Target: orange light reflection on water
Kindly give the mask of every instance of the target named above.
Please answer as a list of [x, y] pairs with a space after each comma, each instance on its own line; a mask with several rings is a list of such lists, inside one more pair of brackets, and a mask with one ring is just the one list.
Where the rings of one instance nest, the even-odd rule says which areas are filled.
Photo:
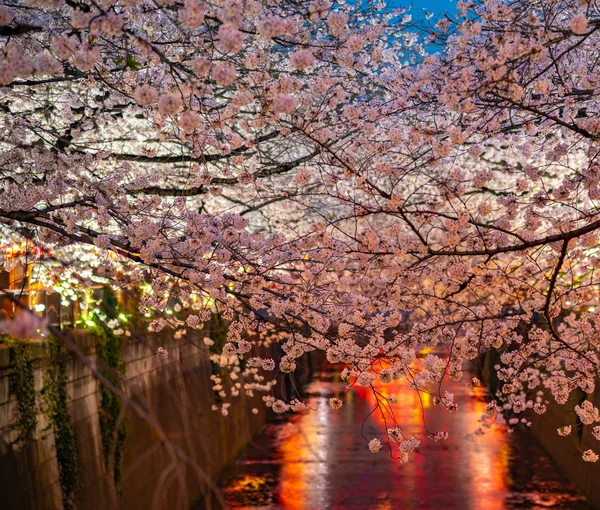
[[[328, 432], [330, 428], [330, 408], [320, 405], [316, 410], [303, 415], [298, 425], [291, 423], [284, 430], [281, 445], [279, 449], [283, 461], [280, 475], [279, 498], [283, 507], [295, 510], [301, 510], [309, 507], [307, 501], [311, 501], [315, 508], [326, 508], [328, 491], [326, 490], [328, 470], [327, 460], [328, 450]], [[313, 497], [308, 498], [308, 492], [312, 494], [316, 491], [319, 495], [319, 501], [314, 501]]]
[[[397, 508], [389, 502], [410, 497], [394, 491], [414, 492], [411, 496], [423, 507], [442, 508], [444, 504], [444, 494], [452, 493], [464, 498], [464, 508], [476, 508], [484, 510], [497, 510], [505, 508], [505, 497], [508, 493], [510, 449], [504, 432], [496, 430], [472, 440], [464, 437], [477, 427], [477, 419], [486, 411], [485, 389], [468, 390], [464, 381], [457, 382], [444, 379], [443, 391], [453, 391], [459, 407], [457, 412], [449, 413], [443, 406], [433, 405], [432, 396], [424, 392], [418, 393], [410, 388], [407, 380], [377, 385], [377, 391], [388, 400], [393, 393], [399, 402], [391, 406], [393, 414], [405, 437], [415, 436], [422, 442], [418, 451], [411, 453], [409, 463], [402, 465], [383, 451], [375, 455], [369, 453], [365, 444], [358, 445], [360, 458], [365, 458], [365, 465], [357, 464], [355, 469], [368, 469], [366, 462], [390, 463], [386, 490], [379, 493], [369, 508]], [[340, 473], [330, 473], [331, 457], [345, 456], [344, 450], [350, 448], [358, 433], [360, 442], [360, 424], [378, 402], [370, 388], [354, 387], [351, 398], [346, 398], [344, 407], [338, 411], [332, 410], [326, 403], [326, 399], [320, 398], [317, 410], [301, 415], [281, 438], [280, 449], [282, 464], [278, 489], [279, 502], [283, 507], [298, 510], [310, 508], [345, 508], [338, 505], [332, 486], [337, 482], [331, 477]], [[376, 426], [378, 438], [386, 443], [385, 426], [392, 427], [394, 422], [377, 411], [371, 415], [370, 423]], [[428, 438], [424, 423], [431, 432], [446, 431], [451, 435], [447, 441], [434, 442]], [[339, 431], [339, 426], [346, 426], [353, 421], [353, 435], [347, 437]]]

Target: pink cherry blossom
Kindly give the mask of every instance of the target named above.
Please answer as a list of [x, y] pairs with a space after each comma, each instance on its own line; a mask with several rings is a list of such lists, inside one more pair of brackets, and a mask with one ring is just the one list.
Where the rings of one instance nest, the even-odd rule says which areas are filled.
[[212, 75], [217, 84], [226, 86], [232, 84], [236, 77], [236, 70], [232, 63], [226, 62], [217, 62], [214, 66], [212, 71]]
[[301, 70], [305, 69], [311, 65], [313, 61], [313, 55], [311, 51], [307, 49], [303, 49], [293, 52], [290, 56], [290, 64], [294, 69]]
[[282, 93], [276, 95], [273, 101], [273, 108], [275, 113], [282, 114], [288, 114], [294, 111], [297, 105], [297, 101], [294, 97], [287, 94], [280, 94]]
[[134, 92], [134, 99], [142, 106], [148, 106], [156, 103], [158, 99], [158, 91], [154, 88], [146, 84], [146, 85], [137, 86]]

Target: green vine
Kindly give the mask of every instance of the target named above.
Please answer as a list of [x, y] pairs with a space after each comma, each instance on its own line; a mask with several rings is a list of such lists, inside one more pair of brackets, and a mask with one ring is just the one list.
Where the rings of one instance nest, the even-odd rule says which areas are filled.
[[[227, 324], [218, 313], [213, 313], [209, 325], [209, 334], [214, 343], [209, 348], [209, 352], [212, 354], [220, 354], [224, 346], [227, 342]], [[221, 370], [219, 366], [213, 363], [213, 373], [218, 372]]]
[[63, 344], [56, 337], [50, 336], [47, 341], [47, 345], [49, 353], [49, 360], [46, 366], [44, 387], [41, 392], [47, 405], [45, 411], [54, 430], [56, 452], [59, 469], [64, 508], [69, 510], [75, 507], [75, 494], [78, 482], [78, 457], [74, 431], [72, 426], [71, 419], [68, 409], [67, 376], [67, 363], [69, 356]]
[[[121, 339], [113, 333], [112, 329], [107, 326], [106, 319], [119, 317], [119, 305], [116, 297], [110, 287], [105, 287], [104, 294], [104, 304], [107, 315], [96, 313], [93, 321], [96, 325], [90, 328], [97, 337], [97, 353], [101, 374], [114, 385], [118, 387], [123, 387], [123, 377], [125, 373], [125, 364], [123, 360], [123, 347]], [[122, 405], [121, 398], [101, 384], [100, 423], [103, 449], [105, 456], [105, 460], [107, 464], [114, 441], [114, 433], [121, 410]], [[114, 454], [114, 477], [115, 483], [119, 483], [121, 476], [121, 469], [122, 451], [126, 436], [126, 430], [123, 422], [118, 429]]]
[[[220, 314], [213, 312], [209, 324], [209, 335], [214, 344], [209, 346], [209, 352], [211, 356], [221, 353], [225, 344], [227, 343], [227, 324], [223, 319]], [[212, 374], [220, 377], [224, 381], [228, 379], [229, 372], [221, 367], [219, 364], [210, 359], [211, 369]], [[221, 404], [223, 399], [216, 390], [214, 396], [216, 404]]]
[[35, 436], [37, 425], [37, 413], [38, 409], [36, 398], [34, 371], [33, 361], [30, 349], [25, 342], [11, 339], [3, 336], [3, 341], [9, 344], [9, 354], [13, 368], [10, 378], [10, 392], [15, 395], [17, 404], [17, 420], [12, 429], [17, 431], [17, 437], [14, 443], [28, 442], [33, 440]]
[[[574, 401], [573, 407], [577, 405], [581, 406], [587, 399], [587, 394], [580, 388], [576, 388], [571, 395], [569, 399], [570, 401]], [[574, 435], [577, 438], [578, 442], [582, 441], [584, 429], [585, 426], [578, 415], [574, 412], [576, 420], [575, 426]]]

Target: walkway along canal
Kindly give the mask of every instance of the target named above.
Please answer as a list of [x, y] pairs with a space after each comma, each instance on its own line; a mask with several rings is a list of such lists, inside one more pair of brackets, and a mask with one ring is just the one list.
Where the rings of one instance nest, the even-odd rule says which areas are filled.
[[375, 455], [368, 450], [367, 440], [377, 436], [384, 444], [385, 426], [377, 413], [373, 413], [362, 429], [366, 439], [361, 436], [361, 427], [366, 416], [373, 410], [374, 398], [368, 388], [355, 388], [346, 395], [342, 409], [334, 410], [328, 405], [329, 397], [343, 395], [345, 385], [332, 371], [322, 371], [308, 387], [307, 404], [315, 410], [278, 418], [266, 426], [221, 477], [220, 486], [231, 508], [312, 510], [327, 509], [419, 510], [442, 509], [446, 510], [557, 509], [581, 510], [591, 508], [561, 473], [535, 439], [525, 432], [510, 433], [496, 429], [482, 436], [468, 437], [477, 427], [477, 419], [485, 411], [486, 397], [484, 388], [468, 389], [464, 382], [448, 381], [446, 389], [455, 393], [458, 410], [451, 414], [441, 406], [435, 406], [430, 398], [422, 397], [425, 416], [429, 429], [449, 431], [450, 436], [446, 441], [434, 442], [428, 439], [422, 426], [424, 417], [416, 400], [417, 396], [403, 381], [390, 384], [382, 390], [399, 398], [394, 411], [405, 435], [419, 438], [422, 444], [405, 465], [391, 458], [385, 448]]

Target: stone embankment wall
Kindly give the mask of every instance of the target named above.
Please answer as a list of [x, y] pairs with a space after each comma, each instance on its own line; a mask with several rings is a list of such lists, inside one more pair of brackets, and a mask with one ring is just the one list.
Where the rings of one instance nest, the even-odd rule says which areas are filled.
[[[582, 403], [584, 399], [590, 400], [596, 407], [600, 408], [600, 382], [596, 387], [596, 391], [590, 395], [586, 395], [582, 392], [573, 392], [568, 403], [564, 405], [551, 404], [547, 406], [547, 411], [542, 415], [530, 413], [532, 424], [530, 432], [548, 452], [562, 471], [580, 490], [590, 504], [596, 508], [600, 508], [600, 462], [595, 464], [583, 461], [581, 452], [591, 449], [600, 454], [600, 441], [596, 440], [592, 433], [592, 429], [596, 424], [584, 426], [579, 420], [574, 410], [574, 406]], [[493, 356], [487, 355], [484, 360], [483, 368], [485, 381], [493, 388], [500, 386], [494, 376], [494, 363]], [[557, 434], [557, 428], [572, 425], [572, 435], [562, 437]]]
[[[125, 405], [122, 414], [126, 438], [121, 447], [121, 472], [117, 487], [120, 507], [125, 509], [188, 508], [207, 491], [207, 485], [238, 453], [265, 422], [266, 414], [260, 395], [250, 398], [240, 395], [232, 404], [227, 417], [211, 410], [216, 401], [210, 378], [213, 368], [201, 335], [191, 341], [175, 340], [168, 333], [151, 335], [142, 342], [128, 339], [123, 348], [126, 390], [129, 397], [149, 412], [174, 444], [187, 457], [186, 462], [173, 459], [164, 443], [160, 441], [150, 425]], [[55, 510], [70, 506], [63, 501], [56, 445], [56, 430], [45, 413], [37, 414], [37, 429], [32, 439], [13, 444], [19, 434], [15, 427], [18, 420], [17, 399], [11, 388], [11, 375], [14, 371], [14, 363], [6, 346], [0, 344], [0, 508], [5, 509]], [[109, 478], [100, 425], [103, 411], [100, 384], [93, 376], [89, 367], [70, 354], [66, 364], [66, 387], [68, 394], [68, 416], [74, 432], [77, 462], [77, 486], [71, 507], [78, 509], [110, 509], [116, 506]], [[36, 401], [44, 384], [44, 365], [48, 350], [40, 345], [31, 345]], [[97, 364], [97, 343], [91, 334], [77, 331], [71, 333], [93, 366]], [[170, 351], [168, 360], [158, 360], [154, 353], [160, 345]], [[300, 387], [309, 376], [307, 368], [299, 376], [295, 384]], [[214, 495], [203, 500], [214, 506]], [[278, 392], [286, 392], [281, 380]], [[275, 354], [279, 347], [272, 345], [271, 349]], [[256, 406], [258, 414], [251, 413]]]

